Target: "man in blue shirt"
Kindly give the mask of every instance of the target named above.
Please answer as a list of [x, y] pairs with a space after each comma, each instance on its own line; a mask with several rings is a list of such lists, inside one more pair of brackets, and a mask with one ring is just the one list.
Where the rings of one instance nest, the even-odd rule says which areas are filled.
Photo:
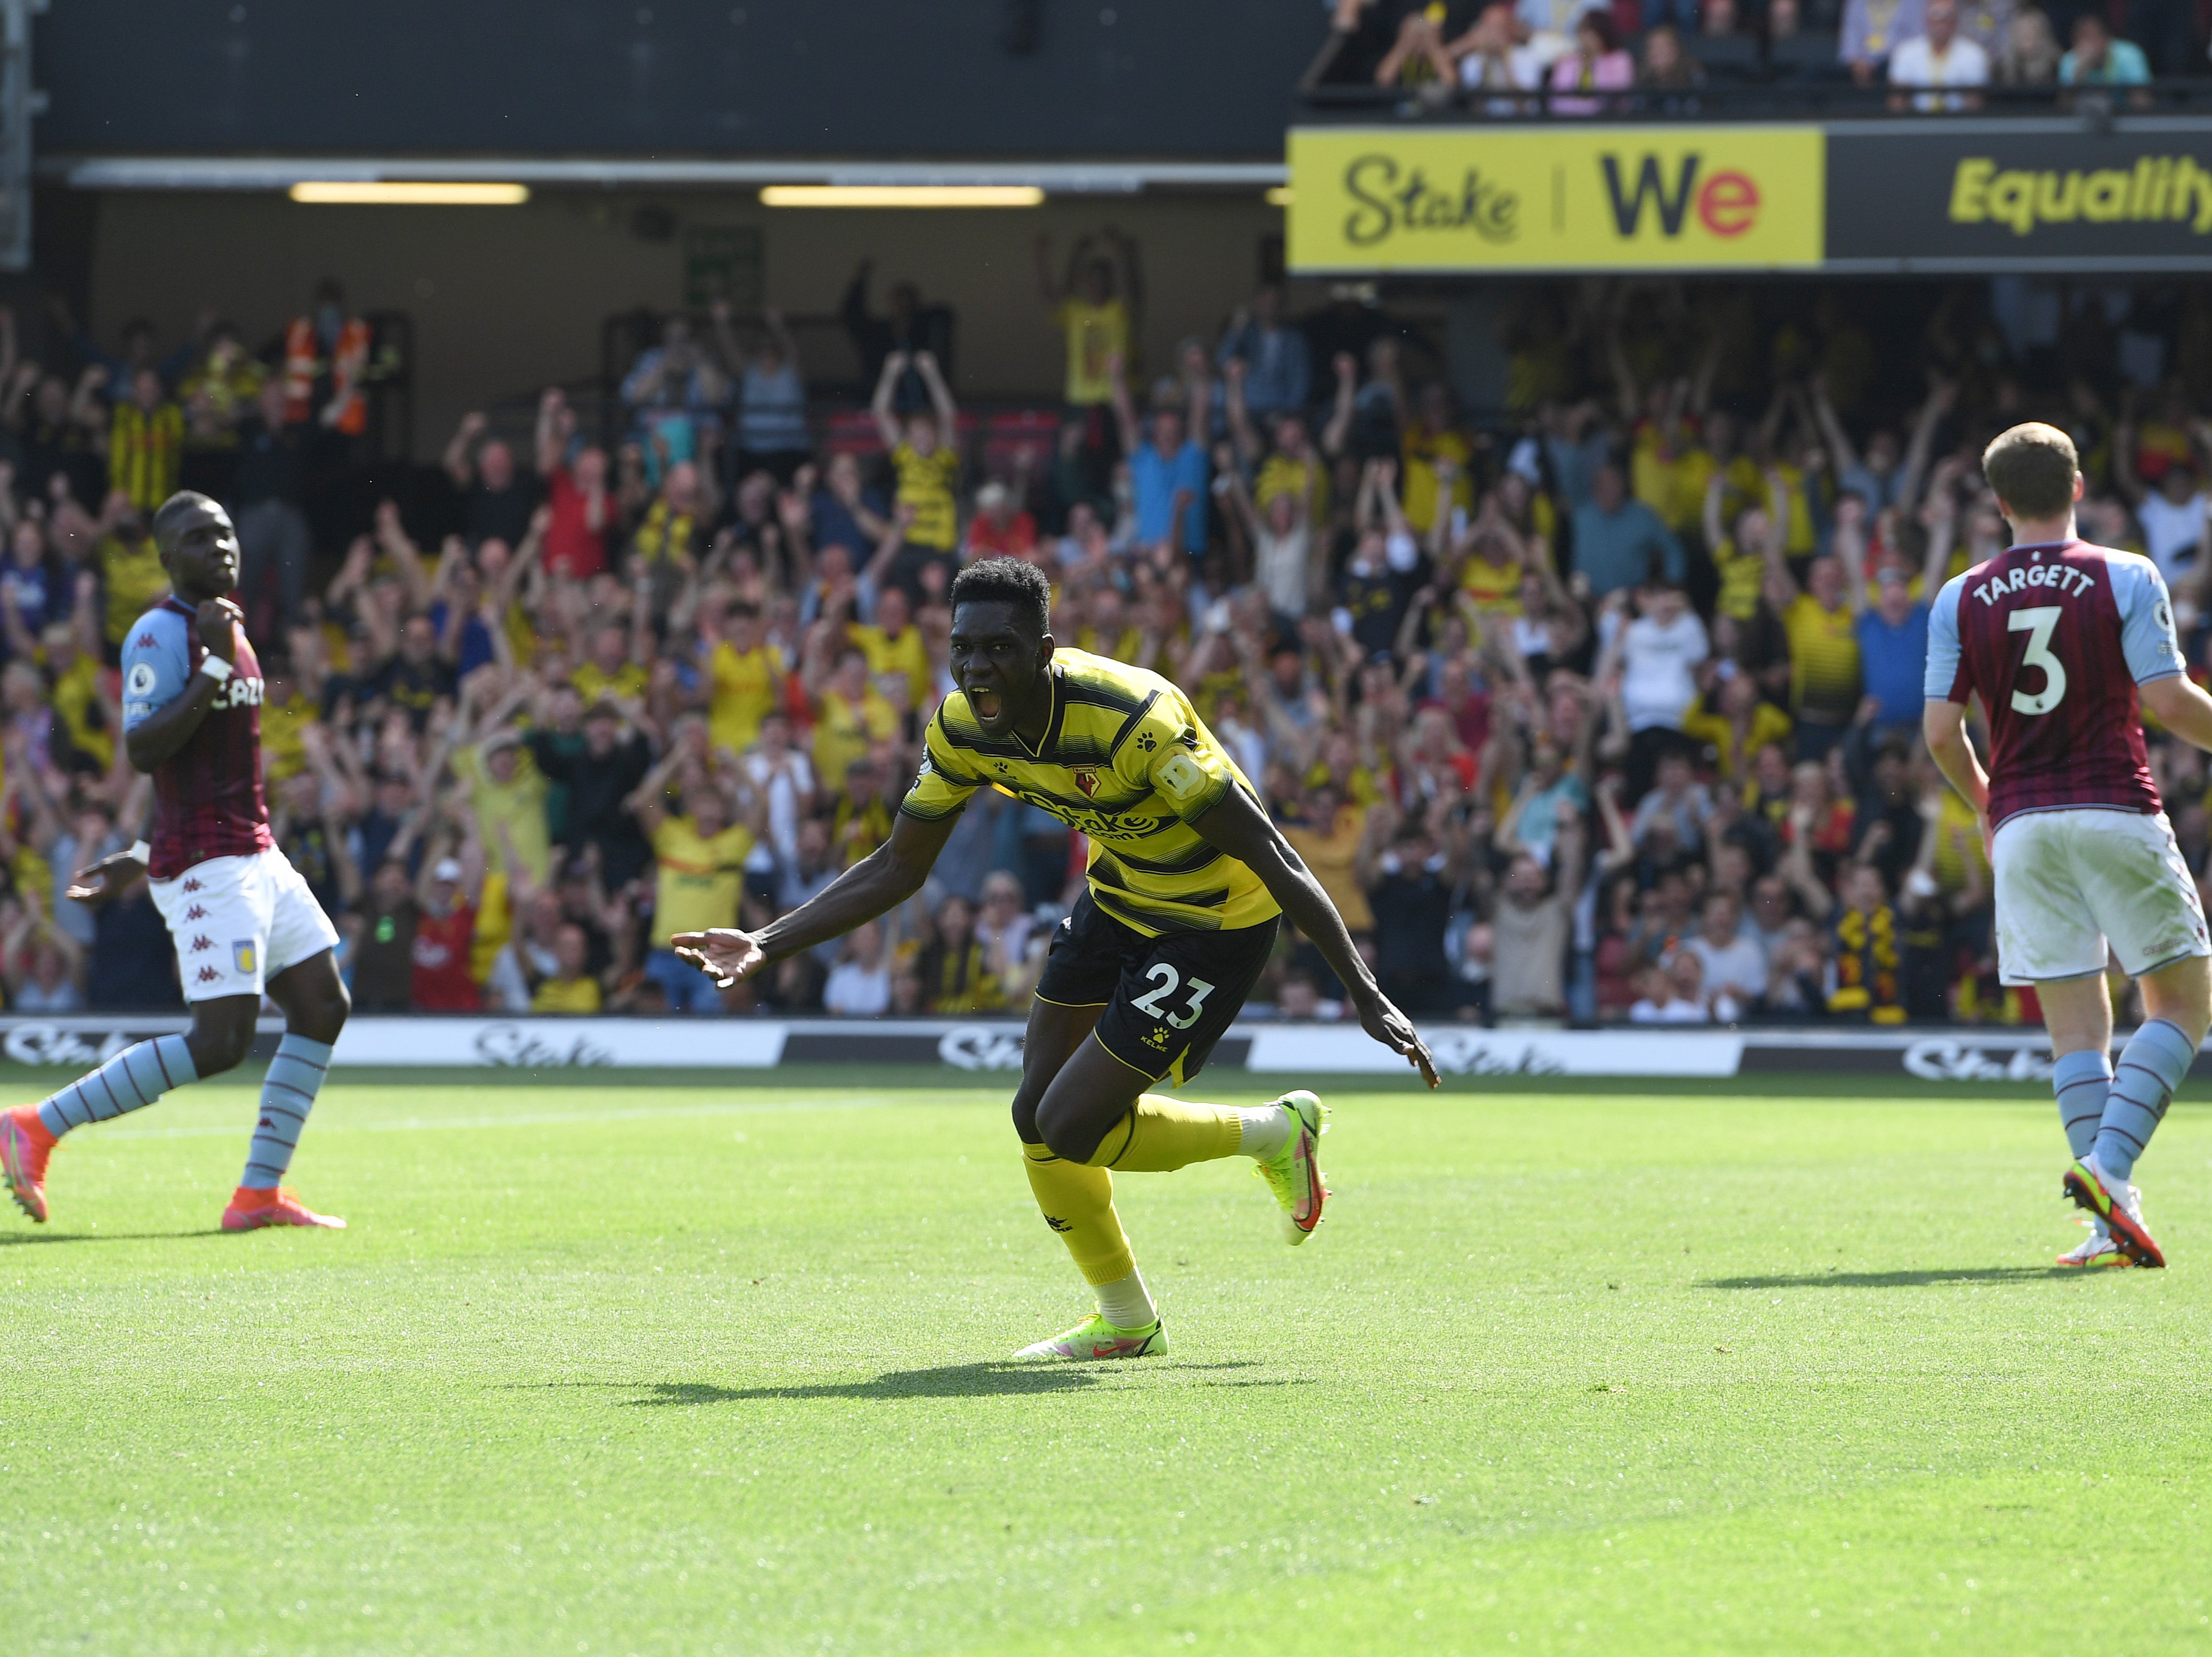
[[1586, 491], [1579, 488], [1579, 476], [1568, 485], [1573, 504], [1573, 567], [1587, 579], [1593, 598], [1644, 585], [1660, 569], [1670, 586], [1680, 586], [1686, 578], [1686, 558], [1680, 540], [1650, 507], [1628, 496], [1626, 480], [1619, 466], [1608, 461], [1596, 467]]
[[1867, 507], [1856, 495], [1846, 494], [1837, 501], [1833, 551], [1844, 565], [1860, 652], [1863, 697], [1872, 705], [1873, 739], [1894, 732], [1912, 735], [1921, 728], [1930, 604], [1946, 579], [1955, 524], [1955, 506], [1946, 478], [1939, 478], [1924, 514], [1928, 541], [1917, 598], [1914, 596], [1910, 564], [1893, 550], [1885, 557], [1869, 594], [1864, 536]]
[[[1114, 404], [1124, 452], [1128, 455], [1134, 493], [1137, 533], [1140, 546], [1150, 547], [1170, 541], [1192, 557], [1204, 554], [1207, 534], [1208, 466], [1205, 448], [1187, 435], [1182, 413], [1164, 408], [1151, 416], [1151, 442], [1142, 441], [1123, 366], [1117, 358], [1109, 365]], [[1186, 352], [1184, 376], [1192, 428], [1205, 431], [1210, 398], [1209, 373], [1203, 350], [1194, 345]]]

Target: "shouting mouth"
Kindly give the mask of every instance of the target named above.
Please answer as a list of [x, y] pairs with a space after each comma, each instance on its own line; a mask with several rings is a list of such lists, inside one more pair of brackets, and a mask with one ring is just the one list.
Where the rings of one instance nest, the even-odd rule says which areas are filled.
[[970, 689], [967, 694], [970, 707], [979, 719], [988, 725], [995, 724], [1001, 711], [1001, 694], [994, 689]]

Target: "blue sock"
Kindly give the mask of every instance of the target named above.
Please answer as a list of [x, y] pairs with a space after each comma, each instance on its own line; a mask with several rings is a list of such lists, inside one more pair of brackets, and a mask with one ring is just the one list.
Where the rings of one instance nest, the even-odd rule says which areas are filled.
[[327, 1071], [332, 1051], [331, 1046], [287, 1033], [282, 1039], [268, 1071], [261, 1096], [259, 1113], [240, 1185], [251, 1190], [278, 1187], [288, 1169], [300, 1136]]
[[2114, 1075], [2108, 1055], [2104, 1051], [2081, 1051], [2063, 1055], [2055, 1062], [2051, 1080], [2069, 1151], [2076, 1162], [2087, 1157], [2095, 1142]]
[[165, 1092], [199, 1079], [184, 1035], [167, 1035], [126, 1047], [94, 1071], [44, 1101], [38, 1110], [43, 1126], [58, 1138], [87, 1123], [104, 1121], [155, 1103]]
[[2124, 1184], [2150, 1139], [2194, 1058], [2195, 1047], [2183, 1030], [2164, 1019], [2146, 1020], [2122, 1052], [2094, 1145], [2098, 1170]]

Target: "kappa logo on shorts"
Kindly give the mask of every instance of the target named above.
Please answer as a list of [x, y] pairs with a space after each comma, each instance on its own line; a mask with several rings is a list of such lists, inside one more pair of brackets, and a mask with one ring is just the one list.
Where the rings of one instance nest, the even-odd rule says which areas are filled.
[[256, 947], [253, 939], [234, 941], [232, 946], [236, 970], [242, 974], [251, 975], [256, 969]]
[[190, 946], [190, 951], [193, 953], [204, 953], [214, 947], [211, 938], [203, 934], [195, 937]]
[[189, 907], [184, 918], [187, 922], [205, 920], [207, 912], [203, 906], [196, 904]]
[[186, 894], [197, 893], [202, 890], [202, 883], [196, 877], [187, 877], [181, 889]]
[[223, 975], [220, 970], [212, 965], [203, 966], [196, 976], [196, 983], [205, 984], [220, 982]]

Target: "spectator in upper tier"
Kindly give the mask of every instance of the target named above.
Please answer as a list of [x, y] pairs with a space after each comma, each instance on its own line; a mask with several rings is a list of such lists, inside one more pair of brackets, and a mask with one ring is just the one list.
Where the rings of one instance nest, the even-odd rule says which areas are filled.
[[1635, 79], [1639, 88], [1673, 92], [1693, 89], [1703, 85], [1706, 78], [1704, 66], [1686, 51], [1679, 31], [1671, 24], [1661, 24], [1649, 29], [1644, 40], [1644, 58]]
[[1846, 64], [1853, 79], [1862, 86], [1873, 84], [1900, 42], [1923, 33], [1924, 0], [1845, 0], [1838, 46], [1838, 57]]
[[[1983, 47], [1960, 30], [1957, 0], [1926, 0], [1923, 33], [1900, 41], [1890, 57], [1887, 76], [1893, 85], [1907, 88], [1977, 88], [1987, 85], [1991, 76], [1989, 58]], [[1921, 111], [1960, 111], [1978, 107], [1980, 100], [1969, 94], [1954, 92], [1947, 94], [1923, 93], [1911, 100], [1911, 106]], [[1905, 101], [1901, 95], [1892, 100], [1893, 107], [1904, 107]]]
[[1600, 113], [1612, 107], [1613, 101], [1557, 96], [1560, 92], [1621, 91], [1632, 87], [1635, 79], [1635, 61], [1620, 46], [1619, 31], [1609, 11], [1594, 10], [1585, 12], [1576, 22], [1573, 50], [1553, 64], [1548, 82], [1554, 94], [1549, 106], [1553, 112], [1563, 115], [1584, 115]]
[[2075, 17], [2072, 31], [2072, 47], [2060, 60], [2057, 79], [2063, 86], [2139, 84], [2150, 80], [2149, 66], [2142, 49], [2129, 40], [2115, 39], [2103, 16], [2087, 10]]
[[1993, 79], [1996, 84], [2009, 86], [2049, 86], [2057, 80], [2062, 53], [2045, 12], [2031, 5], [2015, 12], [2008, 22], [1993, 66]]

